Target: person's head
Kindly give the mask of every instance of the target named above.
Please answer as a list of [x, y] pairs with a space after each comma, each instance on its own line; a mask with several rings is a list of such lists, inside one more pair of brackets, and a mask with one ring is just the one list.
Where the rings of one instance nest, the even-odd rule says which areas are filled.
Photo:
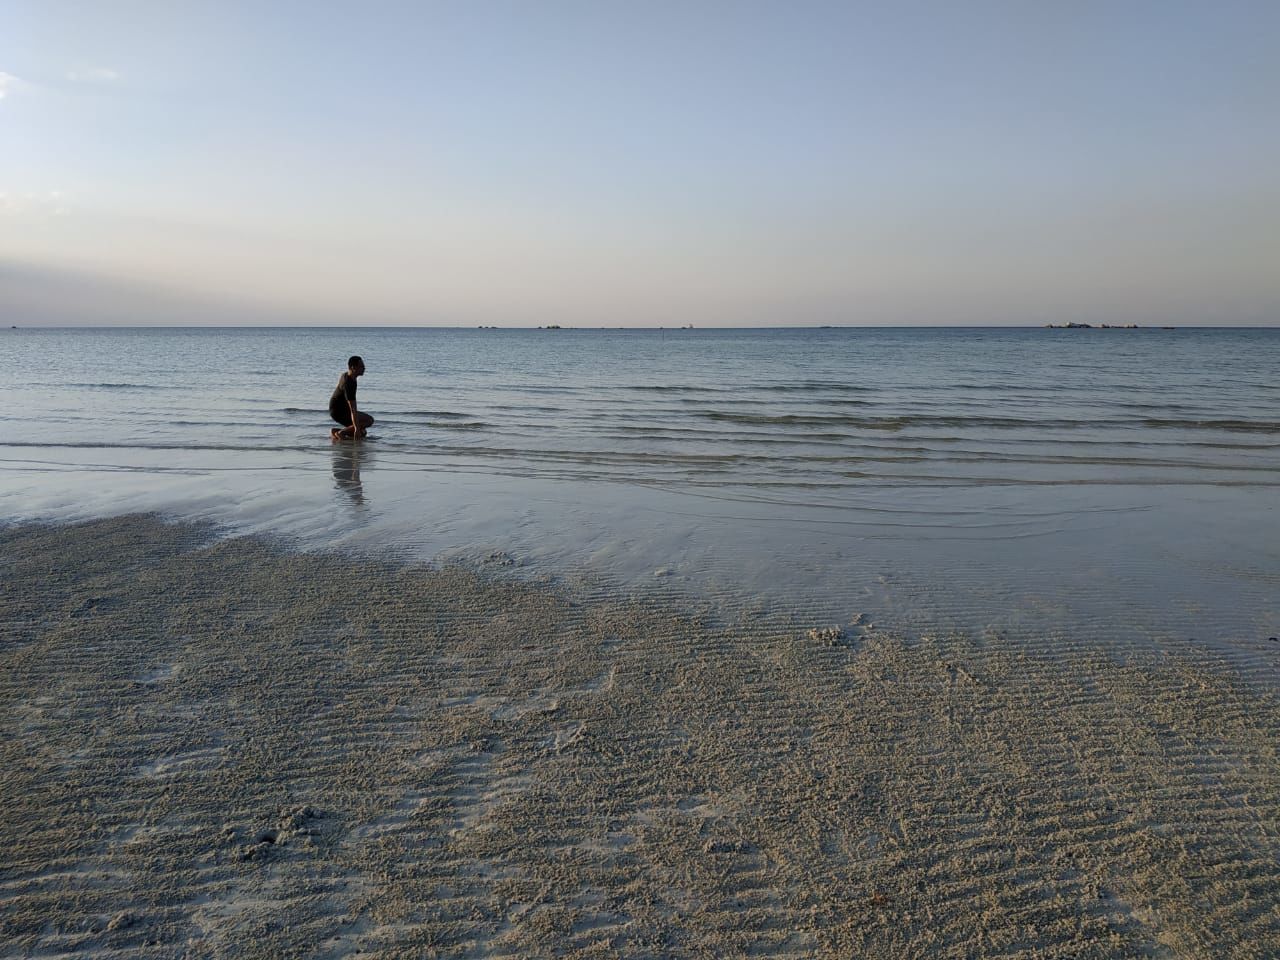
[[351, 374], [358, 377], [365, 372], [365, 366], [361, 357], [357, 355], [352, 355], [348, 361], [348, 369]]

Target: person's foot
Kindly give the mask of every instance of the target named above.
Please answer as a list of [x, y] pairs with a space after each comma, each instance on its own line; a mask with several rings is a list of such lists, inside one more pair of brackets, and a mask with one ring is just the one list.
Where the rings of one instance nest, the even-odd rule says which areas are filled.
[[338, 442], [341, 438], [341, 431], [337, 428], [331, 428], [330, 434], [331, 442]]

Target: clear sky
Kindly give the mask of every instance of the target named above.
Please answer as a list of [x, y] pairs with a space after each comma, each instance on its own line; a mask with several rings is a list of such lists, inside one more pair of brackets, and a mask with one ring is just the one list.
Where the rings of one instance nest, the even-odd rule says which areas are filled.
[[172, 0], [0, 0], [0, 318], [6, 323], [303, 323], [732, 325], [1107, 322], [1226, 324], [1280, 323], [1280, 2], [1084, 2], [611, 2], [259, 2]]

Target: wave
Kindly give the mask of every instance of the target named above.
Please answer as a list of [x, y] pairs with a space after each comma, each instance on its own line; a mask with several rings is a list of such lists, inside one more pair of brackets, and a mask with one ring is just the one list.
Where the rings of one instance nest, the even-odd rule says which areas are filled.
[[964, 428], [981, 427], [1000, 429], [1091, 429], [1125, 428], [1218, 430], [1230, 432], [1280, 433], [1280, 422], [1266, 420], [1163, 418], [1038, 419], [994, 416], [965, 416], [914, 414], [875, 417], [838, 414], [785, 414], [773, 415], [712, 411], [691, 411], [692, 416], [723, 422], [760, 426], [843, 426], [892, 431], [915, 426]]
[[458, 419], [465, 419], [472, 416], [472, 414], [443, 410], [386, 410], [386, 416], [391, 417], [449, 418]]
[[190, 388], [177, 385], [139, 384], [123, 382], [93, 382], [91, 383], [73, 383], [57, 384], [60, 386], [83, 389], [126, 390], [181, 390]]
[[743, 388], [731, 386], [724, 387], [682, 384], [656, 385], [624, 385], [616, 389], [646, 392], [673, 393], [738, 393], [745, 389], [751, 392], [791, 393], [796, 392], [868, 392], [878, 389], [875, 387], [830, 380], [806, 380], [790, 382], [756, 383]]
[[418, 427], [428, 427], [451, 430], [490, 429], [492, 425], [484, 421], [471, 421], [461, 422], [452, 420], [443, 422], [418, 420], [410, 421], [402, 421], [394, 418], [403, 414], [394, 414], [390, 416], [375, 418], [376, 426], [391, 426], [400, 425]]
[[1144, 427], [1162, 428], [1214, 429], [1232, 432], [1248, 432], [1271, 433], [1280, 432], [1280, 422], [1274, 421], [1230, 419], [1170, 419], [1144, 418], [1136, 422]]
[[872, 392], [880, 387], [848, 383], [843, 381], [825, 380], [807, 380], [787, 383], [769, 383], [763, 384], [756, 388], [764, 391], [785, 393], [802, 392]]
[[[763, 399], [746, 398], [734, 396], [730, 401], [737, 406], [774, 406], [807, 407], [820, 403], [822, 407], [854, 407], [883, 406], [888, 401], [843, 397], [828, 397], [816, 401], [812, 398], [786, 399], [774, 397]], [[672, 402], [691, 406], [704, 404], [708, 402], [705, 398], [694, 396], [671, 397]], [[978, 403], [974, 406], [985, 407], [990, 405]], [[726, 401], [718, 399], [710, 402], [722, 403]], [[950, 408], [955, 408], [956, 404], [944, 404]], [[930, 405], [929, 401], [922, 401], [922, 405]], [[681, 409], [669, 407], [665, 410]], [[936, 405], [944, 405], [941, 401]]]
[[[493, 404], [489, 409], [505, 411], [512, 411], [526, 413], [532, 412], [547, 413], [572, 413], [570, 409], [565, 407], [537, 405]], [[460, 413], [456, 416], [462, 416]]]

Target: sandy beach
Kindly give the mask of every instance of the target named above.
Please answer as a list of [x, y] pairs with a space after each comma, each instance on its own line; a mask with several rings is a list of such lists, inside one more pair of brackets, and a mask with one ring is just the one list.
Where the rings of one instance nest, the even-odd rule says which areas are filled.
[[843, 623], [713, 618], [694, 602], [611, 594], [584, 583], [517, 580], [499, 553], [488, 566], [431, 568], [292, 552], [259, 538], [217, 539], [210, 529], [135, 517], [68, 526], [10, 526], [0, 533], [0, 725], [0, 956], [11, 957], [717, 957], [1275, 957], [1280, 951], [1280, 716], [1271, 673], [1280, 654], [1232, 659], [1196, 644], [1114, 650], [1083, 642], [1015, 643], [998, 636], [899, 636], [850, 612]]

